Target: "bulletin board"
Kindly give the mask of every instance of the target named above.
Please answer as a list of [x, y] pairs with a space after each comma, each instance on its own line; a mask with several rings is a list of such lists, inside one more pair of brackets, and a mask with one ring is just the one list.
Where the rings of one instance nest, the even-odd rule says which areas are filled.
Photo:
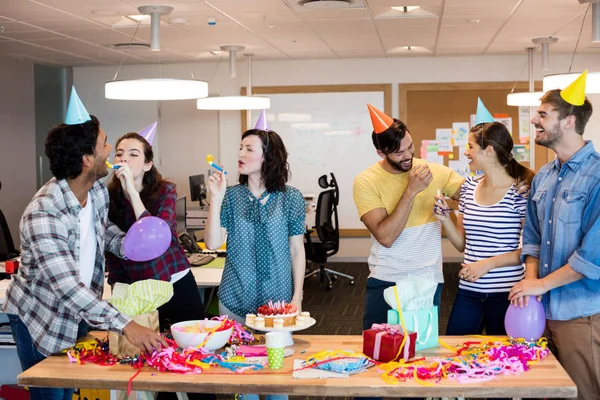
[[[271, 100], [271, 107], [266, 113], [269, 126], [282, 137], [287, 149], [291, 175], [288, 184], [297, 188], [302, 192], [317, 195], [323, 190], [318, 184], [318, 178], [323, 175], [334, 174], [338, 183], [340, 196], [338, 206], [340, 237], [368, 237], [369, 233], [360, 220], [353, 199], [353, 184], [355, 177], [375, 163], [381, 160], [372, 143], [372, 126], [367, 107], [367, 102], [391, 115], [392, 107], [392, 84], [354, 84], [352, 85], [321, 85], [299, 86], [253, 87], [253, 94], [269, 96]], [[255, 124], [261, 110], [254, 110], [251, 115], [251, 127]], [[242, 129], [246, 130], [246, 111], [242, 111]], [[306, 221], [310, 226], [314, 221]], [[244, 87], [241, 94], [245, 94]]]
[[[452, 128], [454, 122], [469, 122], [471, 115], [476, 113], [477, 99], [479, 96], [492, 115], [503, 114], [512, 119], [512, 132], [514, 145], [520, 145], [529, 150], [530, 143], [521, 143], [519, 136], [519, 107], [507, 106], [506, 97], [510, 92], [515, 83], [505, 82], [481, 82], [477, 83], [441, 83], [399, 84], [399, 95], [400, 119], [406, 123], [414, 141], [417, 158], [419, 154], [422, 140], [436, 140], [436, 128]], [[547, 163], [550, 157], [548, 150], [544, 147], [534, 144], [535, 170]], [[453, 146], [452, 155], [443, 155], [444, 165], [448, 166], [450, 161], [460, 159], [459, 147]], [[522, 82], [516, 86], [516, 91], [528, 91], [528, 84]], [[541, 91], [542, 82], [535, 82], [536, 89]], [[525, 166], [530, 167], [530, 162], [521, 162]]]

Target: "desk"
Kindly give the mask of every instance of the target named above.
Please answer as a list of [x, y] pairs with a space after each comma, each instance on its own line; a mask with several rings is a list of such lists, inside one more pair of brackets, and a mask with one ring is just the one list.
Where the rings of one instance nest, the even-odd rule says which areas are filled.
[[219, 286], [222, 280], [223, 268], [192, 267], [191, 269], [197, 284], [199, 288], [207, 288]]
[[[197, 392], [227, 394], [244, 393], [273, 394], [283, 393], [305, 396], [371, 396], [394, 397], [404, 396], [425, 397], [429, 396], [446, 397], [525, 397], [568, 398], [577, 396], [576, 386], [551, 353], [541, 362], [533, 366], [531, 370], [520, 375], [502, 375], [496, 380], [487, 382], [462, 384], [446, 379], [431, 386], [423, 386], [411, 381], [396, 385], [386, 384], [374, 368], [346, 379], [292, 379], [291, 372], [294, 358], [305, 358], [319, 351], [327, 349], [343, 349], [362, 351], [362, 336], [336, 336], [294, 335], [296, 356], [286, 358], [282, 370], [272, 373], [267, 369], [253, 373], [231, 374], [219, 368], [211, 368], [208, 372], [198, 375], [184, 375], [172, 373], [161, 373], [147, 366], [133, 381], [133, 390], [179, 392]], [[81, 365], [69, 363], [67, 356], [52, 356], [19, 375], [18, 384], [29, 386], [104, 389], [126, 389], [129, 380], [136, 371], [129, 366], [121, 365], [106, 367], [91, 364]], [[417, 356], [449, 355], [449, 351], [442, 347], [419, 352]], [[466, 341], [467, 337], [441, 337], [445, 342], [452, 346]]]

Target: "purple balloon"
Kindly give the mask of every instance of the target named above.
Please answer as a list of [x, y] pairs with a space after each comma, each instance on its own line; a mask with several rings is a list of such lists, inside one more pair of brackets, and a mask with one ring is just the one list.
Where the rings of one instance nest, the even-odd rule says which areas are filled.
[[124, 239], [124, 253], [127, 258], [134, 261], [148, 261], [156, 258], [160, 256], [168, 249], [172, 239], [172, 233], [167, 223], [159, 217], [149, 216], [140, 219], [133, 224], [128, 231]]
[[514, 338], [523, 338], [528, 341], [536, 341], [543, 335], [546, 322], [545, 313], [543, 305], [532, 296], [530, 299], [528, 306], [521, 308], [518, 306], [509, 305], [508, 309], [505, 316], [505, 328], [508, 335]]

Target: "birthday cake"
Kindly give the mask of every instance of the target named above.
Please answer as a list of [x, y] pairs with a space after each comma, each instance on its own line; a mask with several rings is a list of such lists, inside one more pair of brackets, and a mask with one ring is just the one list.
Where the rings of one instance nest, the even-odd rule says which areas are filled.
[[269, 301], [268, 303], [259, 307], [257, 311], [257, 314], [254, 320], [254, 324], [262, 325], [263, 320], [265, 327], [270, 327], [279, 328], [292, 326], [296, 326], [296, 319], [298, 315], [298, 311], [295, 305], [287, 303], [284, 301], [279, 301], [275, 302]]

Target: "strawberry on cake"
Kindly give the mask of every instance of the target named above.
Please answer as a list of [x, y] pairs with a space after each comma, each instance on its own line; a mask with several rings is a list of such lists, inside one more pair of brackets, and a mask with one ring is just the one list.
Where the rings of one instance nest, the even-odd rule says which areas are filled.
[[284, 301], [279, 301], [275, 302], [269, 301], [268, 303], [259, 307], [257, 311], [257, 317], [263, 317], [265, 321], [265, 327], [273, 327], [275, 319], [283, 319], [283, 326], [294, 326], [296, 318], [298, 314], [297, 307]]

